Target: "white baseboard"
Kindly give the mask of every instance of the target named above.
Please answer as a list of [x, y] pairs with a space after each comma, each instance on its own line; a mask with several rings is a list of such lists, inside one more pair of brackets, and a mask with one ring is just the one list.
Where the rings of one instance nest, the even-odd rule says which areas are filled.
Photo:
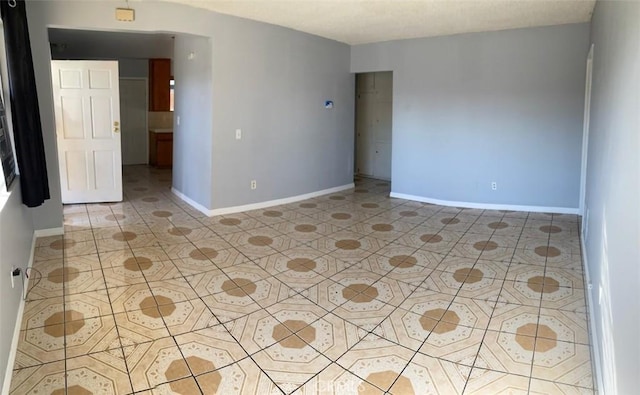
[[566, 214], [579, 214], [579, 208], [554, 207], [538, 206], [514, 205], [481, 203], [479, 203], [452, 201], [436, 199], [425, 197], [394, 192], [390, 192], [390, 197], [403, 199], [427, 203], [445, 206], [459, 207], [477, 209], [500, 210], [535, 212]]
[[210, 217], [219, 215], [223, 215], [266, 208], [280, 205], [287, 204], [341, 191], [354, 188], [355, 184], [351, 183], [340, 186], [300, 195], [251, 204], [215, 209], [208, 209], [189, 198], [179, 191], [172, 187], [172, 192], [181, 199], [199, 211]]
[[592, 285], [587, 258], [585, 245], [584, 234], [581, 232], [580, 236], [581, 242], [582, 259], [584, 267], [586, 287], [588, 315], [589, 315], [589, 326], [588, 330], [590, 337], [591, 347], [593, 351], [593, 361], [592, 365], [596, 381], [597, 388], [600, 393], [604, 393], [602, 362], [599, 346], [601, 343], [599, 341], [595, 319], [594, 306], [595, 301], [592, 294]]
[[204, 214], [210, 217], [209, 213], [211, 210], [205, 207], [191, 199], [180, 191], [173, 187], [172, 186], [171, 191], [171, 192], [179, 198], [191, 206]]
[[34, 233], [34, 240], [35, 238], [44, 237], [55, 236], [64, 234], [64, 228], [62, 227], [58, 227], [56, 228], [51, 228], [35, 230]]
[[[17, 354], [17, 350], [25, 305], [25, 300], [21, 294], [20, 303], [17, 314], [12, 340], [8, 357], [6, 370], [1, 393], [3, 395], [8, 395], [10, 390], [13, 368]], [[62, 228], [42, 229], [40, 235], [38, 230], [34, 231], [29, 259], [27, 264], [27, 268], [31, 268], [33, 265], [37, 238], [51, 235], [62, 234]], [[22, 285], [22, 293], [29, 283], [29, 281], [25, 276], [25, 281]], [[57, 229], [60, 233], [52, 233]]]

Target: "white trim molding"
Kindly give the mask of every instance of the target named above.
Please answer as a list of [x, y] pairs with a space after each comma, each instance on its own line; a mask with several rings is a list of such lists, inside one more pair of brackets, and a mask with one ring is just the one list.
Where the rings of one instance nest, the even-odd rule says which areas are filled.
[[587, 299], [588, 319], [588, 332], [590, 336], [592, 355], [592, 369], [594, 370], [595, 382], [598, 390], [603, 394], [605, 389], [604, 387], [602, 364], [600, 349], [601, 344], [599, 340], [597, 327], [595, 319], [595, 312], [594, 310], [595, 302], [593, 294], [593, 285], [590, 276], [585, 244], [584, 233], [581, 232], [580, 236], [582, 259], [585, 277], [585, 283]]
[[173, 187], [172, 186], [171, 191], [172, 193], [179, 198], [197, 210], [208, 216], [210, 216], [209, 212], [211, 211], [211, 210], [196, 202], [190, 198], [180, 191]]
[[590, 117], [592, 83], [594, 45], [592, 42], [588, 55], [586, 65], [585, 94], [583, 124], [583, 138], [582, 145], [581, 168], [580, 197], [579, 203], [580, 215], [584, 216], [586, 193], [587, 165], [588, 159], [588, 143], [589, 139]]
[[292, 203], [324, 195], [338, 192], [354, 188], [355, 184], [351, 183], [340, 186], [300, 195], [284, 198], [261, 202], [237, 206], [228, 207], [216, 209], [208, 209], [194, 201], [178, 190], [172, 187], [172, 193], [202, 213], [210, 217], [260, 209], [286, 204]]
[[453, 201], [443, 200], [406, 194], [394, 192], [390, 192], [390, 197], [403, 199], [439, 205], [446, 206], [459, 207], [477, 209], [502, 210], [536, 212], [563, 214], [579, 214], [579, 208], [556, 207], [536, 206], [514, 205], [500, 204], [480, 203]]
[[52, 236], [63, 235], [64, 233], [64, 229], [63, 227], [59, 227], [57, 228], [51, 228], [35, 230], [34, 233], [34, 241], [36, 238], [43, 237], [47, 237]]

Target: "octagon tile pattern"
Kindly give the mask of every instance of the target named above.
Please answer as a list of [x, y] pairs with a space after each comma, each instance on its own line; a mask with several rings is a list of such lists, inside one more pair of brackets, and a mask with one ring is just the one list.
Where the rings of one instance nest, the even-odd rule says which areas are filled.
[[33, 265], [41, 275], [29, 285], [11, 384], [11, 394], [77, 394], [378, 394], [597, 393], [593, 380], [578, 222], [575, 216], [453, 208], [389, 198], [390, 184], [379, 180], [356, 178], [356, 189], [276, 207], [208, 218], [170, 194], [170, 171], [131, 166], [124, 169], [125, 201], [118, 203], [64, 206], [65, 235], [37, 239]]

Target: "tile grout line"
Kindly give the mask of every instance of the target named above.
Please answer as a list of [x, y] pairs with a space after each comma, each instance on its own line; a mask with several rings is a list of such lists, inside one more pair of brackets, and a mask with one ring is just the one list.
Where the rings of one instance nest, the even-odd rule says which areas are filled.
[[[429, 219], [438, 217], [441, 214], [451, 214], [447, 209], [437, 206], [421, 204], [420, 208], [406, 201], [398, 204], [385, 205], [385, 209], [374, 213], [365, 212], [358, 215], [358, 220], [344, 225], [339, 225], [334, 221], [320, 222], [315, 224], [325, 224], [331, 227], [335, 227], [334, 233], [321, 234], [316, 238], [312, 240], [306, 240], [296, 241], [297, 245], [292, 248], [280, 247], [276, 248], [272, 248], [272, 252], [266, 255], [248, 255], [236, 248], [235, 245], [228, 242], [226, 237], [229, 237], [230, 233], [221, 234], [213, 228], [215, 225], [207, 221], [207, 217], [193, 215], [186, 206], [181, 205], [172, 199], [167, 198], [167, 201], [161, 203], [163, 206], [168, 204], [174, 207], [167, 210], [180, 211], [167, 218], [167, 223], [175, 227], [179, 223], [186, 223], [193, 221], [212, 232], [212, 235], [228, 244], [230, 249], [232, 249], [244, 258], [242, 263], [236, 264], [220, 266], [211, 259], [206, 260], [211, 266], [216, 268], [210, 271], [217, 270], [227, 278], [233, 281], [227, 272], [235, 266], [242, 265], [250, 265], [255, 267], [267, 276], [261, 277], [260, 281], [268, 280], [271, 281], [277, 281], [280, 287], [285, 288], [291, 291], [281, 301], [279, 295], [275, 302], [264, 303], [247, 294], [259, 310], [239, 316], [244, 317], [262, 310], [277, 322], [282, 322], [276, 318], [276, 312], [271, 313], [269, 309], [277, 304], [288, 301], [295, 302], [298, 297], [301, 297], [313, 306], [317, 307], [319, 312], [322, 312], [322, 316], [315, 318], [311, 323], [307, 323], [306, 328], [323, 319], [330, 315], [339, 319], [364, 331], [365, 335], [356, 342], [339, 356], [336, 358], [330, 358], [314, 346], [309, 343], [309, 347], [325, 357], [330, 362], [330, 366], [357, 345], [362, 343], [362, 339], [370, 334], [377, 336], [374, 332], [386, 320], [395, 312], [401, 309], [400, 305], [424, 285], [428, 278], [436, 271], [440, 268], [445, 269], [441, 265], [451, 253], [456, 246], [471, 245], [471, 241], [463, 243], [462, 239], [468, 234], [481, 234], [472, 231], [473, 226], [479, 223], [480, 219], [487, 210], [483, 210], [480, 214], [476, 215], [475, 211], [470, 212], [475, 216], [474, 220], [461, 235], [457, 235], [457, 241], [444, 253], [436, 253], [439, 257], [439, 263], [431, 268], [431, 262], [425, 267], [430, 269], [418, 285], [414, 285], [406, 279], [397, 280], [392, 277], [392, 273], [396, 272], [401, 273], [396, 267], [387, 270], [381, 266], [379, 268], [372, 268], [371, 272], [375, 274], [376, 279], [365, 289], [358, 292], [356, 296], [364, 293], [374, 285], [386, 279], [391, 279], [400, 284], [405, 284], [413, 288], [407, 296], [402, 295], [402, 299], [396, 307], [394, 303], [388, 303], [381, 299], [375, 298], [385, 304], [392, 307], [391, 312], [385, 316], [370, 330], [358, 324], [352, 323], [351, 320], [342, 318], [335, 313], [337, 309], [349, 303], [353, 298], [347, 300], [338, 305], [333, 306], [330, 310], [315, 302], [307, 296], [305, 296], [305, 292], [327, 280], [331, 281], [334, 284], [345, 285], [337, 275], [348, 271], [352, 269], [359, 270], [363, 264], [374, 257], [380, 257], [386, 259], [391, 256], [381, 255], [380, 251], [388, 246], [393, 245], [397, 243], [404, 246], [399, 240], [415, 230], [424, 226]], [[333, 237], [335, 234], [344, 232], [345, 236], [348, 233], [355, 234], [359, 236], [358, 240], [363, 240], [367, 238], [375, 239], [378, 244], [383, 247], [372, 250], [365, 249], [366, 253], [353, 258], [347, 258], [346, 262], [339, 259], [342, 268], [334, 273], [323, 275], [322, 272], [312, 269], [311, 270], [324, 279], [319, 282], [315, 279], [312, 285], [306, 286], [302, 289], [289, 287], [284, 279], [280, 278], [282, 274], [289, 272], [290, 270], [279, 271], [273, 272], [262, 266], [264, 260], [272, 257], [281, 256], [287, 259], [292, 259], [299, 253], [292, 251], [296, 249], [309, 249], [317, 252], [319, 255], [312, 259], [317, 259], [323, 257], [332, 257], [337, 250], [317, 250], [310, 245], [316, 240], [325, 239], [336, 241]], [[285, 224], [299, 224], [299, 219], [308, 219], [311, 221], [319, 221], [322, 215], [329, 216], [333, 213], [357, 208], [356, 206], [361, 205], [369, 200], [369, 198], [378, 203], [382, 201], [377, 198], [385, 192], [382, 190], [371, 190], [365, 199], [360, 199], [360, 194], [349, 197], [341, 204], [337, 205], [327, 201], [328, 205], [322, 206], [321, 210], [311, 213], [306, 213], [297, 209], [286, 210], [293, 204], [275, 206], [275, 209], [283, 209], [283, 211], [295, 213], [295, 217], [289, 217], [277, 222], [261, 219], [257, 213], [261, 210], [253, 210], [251, 215], [247, 214], [247, 218], [256, 223], [247, 228], [243, 228], [237, 227], [237, 233], [242, 232], [249, 235], [259, 229], [267, 229], [276, 233], [277, 237], [290, 238], [295, 238], [295, 231], [287, 232], [278, 225]], [[195, 294], [195, 298], [185, 294], [186, 299], [184, 303], [190, 303], [196, 299], [201, 302], [217, 321], [213, 326], [222, 325], [226, 333], [233, 338], [238, 346], [245, 352], [246, 356], [236, 361], [235, 360], [229, 364], [235, 364], [249, 357], [253, 363], [257, 366], [278, 389], [282, 391], [282, 389], [271, 377], [256, 361], [252, 356], [273, 346], [275, 343], [261, 349], [252, 354], [247, 353], [245, 347], [231, 334], [228, 323], [240, 319], [237, 317], [230, 321], [221, 322], [208, 304], [204, 302], [203, 297], [195, 288], [191, 281], [196, 274], [187, 274], [179, 265], [175, 263], [173, 258], [169, 258], [172, 266], [177, 272], [169, 279], [165, 279], [161, 276], [154, 280], [142, 270], [141, 271], [143, 282], [149, 290], [155, 300], [156, 296], [151, 287], [150, 283], [155, 283], [159, 284], [163, 281], [168, 280], [179, 279], [188, 285], [188, 288]], [[154, 244], [150, 244], [149, 247], [158, 248], [168, 257], [167, 251], [164, 247], [164, 241], [159, 238], [160, 234], [151, 229], [160, 222], [147, 222], [144, 217], [152, 211], [146, 211], [146, 206], [144, 213], [138, 209], [143, 207], [135, 203], [141, 197], [134, 197], [127, 192], [124, 204], [118, 206], [124, 214], [135, 212], [138, 218], [129, 223], [116, 220], [120, 232], [124, 231], [123, 226], [131, 226], [135, 227], [139, 220], [148, 230], [149, 234], [155, 239]], [[89, 205], [83, 205], [84, 211], [88, 218], [93, 237], [93, 242], [95, 246], [102, 275], [102, 281], [105, 287], [105, 291], [112, 311], [110, 315], [115, 323], [115, 314], [111, 300], [111, 294], [110, 289], [119, 288], [117, 285], [111, 286], [107, 286], [107, 278], [105, 274], [105, 269], [102, 263], [102, 254], [98, 248], [97, 237], [96, 231], [103, 227], [94, 228], [92, 222], [97, 215], [89, 210]], [[514, 258], [517, 251], [517, 247], [526, 229], [526, 221], [532, 217], [529, 212], [525, 218], [525, 222], [522, 226], [512, 254], [510, 261], [498, 262], [507, 264], [498, 295], [493, 303], [493, 307], [479, 347], [481, 348], [485, 340], [485, 336], [489, 330], [489, 325], [494, 314], [507, 278], [509, 272], [509, 268], [514, 265]], [[420, 222], [405, 221], [400, 217], [393, 218], [404, 207], [411, 208], [415, 210], [428, 206], [440, 207], [439, 211], [432, 212], [426, 217], [422, 217]], [[395, 238], [385, 237], [388, 235], [367, 231], [377, 220], [384, 223], [394, 224], [398, 224], [402, 223], [402, 229]], [[63, 280], [63, 292], [64, 342], [65, 372], [67, 371], [67, 342], [66, 327], [67, 323], [66, 318], [67, 284]], [[178, 349], [184, 361], [186, 359], [184, 354], [177, 342], [176, 337], [184, 333], [189, 333], [194, 331], [186, 332], [179, 332], [175, 333], [169, 330], [168, 324], [164, 316], [160, 315], [165, 329], [169, 332], [168, 336], [173, 338], [173, 343]], [[466, 282], [470, 278], [470, 271], [465, 276], [464, 280], [449, 302], [447, 310], [450, 309], [455, 299], [459, 296]], [[537, 342], [540, 319], [540, 314], [542, 310], [542, 296], [540, 296], [540, 302], [538, 306], [538, 312], [536, 329], [536, 333], [534, 337], [534, 344]], [[120, 337], [117, 322], [115, 326], [119, 339], [120, 351], [124, 359], [125, 368], [129, 371], [126, 359], [124, 356], [124, 346]], [[470, 378], [470, 375], [476, 367], [476, 361], [479, 355], [480, 350], [479, 348], [470, 367], [469, 374], [465, 383], [465, 390]], [[162, 192], [162, 188], [155, 186], [148, 186], [146, 193], [150, 189], [153, 194], [160, 194], [166, 197], [166, 192]], [[183, 232], [181, 232], [186, 244], [187, 242], [197, 250], [201, 249], [196, 244], [197, 240], [193, 241]], [[411, 246], [406, 246], [413, 251], [406, 256], [412, 256], [422, 249], [427, 243], [423, 242], [419, 247]], [[530, 372], [528, 379], [529, 391], [531, 386], [533, 370], [533, 359], [535, 356], [535, 345], [532, 358]], [[478, 263], [482, 258], [486, 247], [486, 244], [476, 258], [471, 268], [475, 268]], [[126, 242], [127, 248], [132, 254], [138, 266], [138, 260], [131, 243], [127, 240]], [[420, 351], [421, 346], [415, 351], [413, 351], [413, 355], [404, 367], [401, 373], [405, 370]], [[297, 389], [301, 388], [327, 368], [327, 366], [314, 374]], [[551, 268], [548, 264], [549, 257], [546, 255], [543, 274], [546, 279], [547, 270]], [[63, 270], [67, 265], [67, 252], [63, 243]], [[291, 330], [291, 335], [303, 340], [298, 334], [303, 329]], [[465, 210], [459, 208], [453, 217], [457, 217], [465, 214]], [[357, 182], [355, 189], [361, 188], [370, 189], [367, 184], [362, 185]], [[551, 234], [547, 234], [547, 253], [551, 240]], [[495, 228], [488, 237], [489, 241], [496, 233]], [[311, 199], [321, 205], [323, 201], [318, 198]], [[430, 332], [425, 338], [422, 343], [423, 346], [432, 333]], [[196, 377], [190, 366], [189, 369], [191, 375], [186, 377]], [[132, 390], [133, 389], [132, 376], [128, 376]], [[437, 357], [432, 357], [440, 360], [450, 362], [450, 360]], [[437, 233], [441, 233], [446, 227], [446, 225], [441, 227]], [[403, 346], [400, 344], [382, 337], [393, 344]], [[505, 220], [507, 214], [503, 213], [500, 219]], [[113, 206], [109, 206], [109, 212], [114, 213]], [[67, 378], [65, 373], [65, 387], [68, 387]], [[441, 316], [437, 323], [445, 322]], [[358, 376], [357, 374], [346, 369], [350, 374]], [[491, 258], [487, 258], [488, 261], [498, 263]], [[78, 295], [82, 293], [72, 293], [69, 295]], [[163, 384], [163, 382], [153, 387], [155, 388]], [[177, 222], [172, 221], [174, 217], [177, 218]], [[157, 299], [155, 307], [159, 308]], [[167, 243], [174, 245], [173, 240]], [[242, 289], [242, 286], [238, 284], [238, 288]], [[584, 270], [582, 280], [584, 283]], [[90, 353], [82, 355], [90, 355], [95, 353]], [[486, 302], [492, 302], [488, 298]], [[196, 385], [200, 385], [196, 379]], [[99, 317], [105, 316], [100, 313]], [[206, 328], [212, 327], [208, 324]], [[393, 382], [390, 388], [394, 385], [395, 381]], [[209, 297], [215, 294], [208, 294]], [[156, 341], [151, 339], [149, 342]], [[389, 201], [395, 201], [393, 198]], [[554, 218], [552, 216], [551, 224]], [[544, 288], [544, 279], [542, 286]], [[363, 233], [359, 233], [362, 229]], [[220, 369], [216, 367], [216, 371]], [[407, 260], [406, 257], [403, 262]], [[522, 306], [527, 305], [518, 304]], [[487, 235], [482, 233], [483, 236]], [[399, 375], [395, 378], [398, 379]]]
[[[500, 296], [504, 287], [505, 282], [507, 281], [506, 278], [509, 272], [509, 269], [513, 263], [513, 259], [516, 253], [517, 249], [517, 244], [521, 238], [525, 228], [526, 221], [530, 217], [528, 213], [527, 216], [518, 236], [518, 240], [515, 247], [505, 273], [505, 277], [500, 288], [499, 292], [488, 320], [487, 327], [484, 331], [478, 350], [473, 361], [469, 375], [465, 384], [463, 388], [463, 394], [466, 390], [469, 382], [471, 378], [471, 375], [476, 367], [476, 363], [485, 342], [486, 335], [489, 330], [493, 316], [500, 300]], [[504, 213], [501, 219], [501, 223], [506, 217], [506, 213]], [[478, 369], [491, 370], [493, 369], [486, 369], [477, 367]], [[496, 230], [495, 229], [493, 233], [494, 235]], [[508, 372], [502, 372], [508, 374]]]

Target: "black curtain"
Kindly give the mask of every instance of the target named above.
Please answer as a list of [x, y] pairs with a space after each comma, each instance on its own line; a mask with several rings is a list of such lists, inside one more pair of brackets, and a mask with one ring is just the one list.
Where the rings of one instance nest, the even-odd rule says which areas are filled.
[[35, 80], [26, 13], [26, 5], [24, 0], [0, 0], [0, 13], [3, 23], [8, 69], [14, 137], [23, 203], [29, 207], [35, 207], [41, 205], [45, 200], [50, 198], [45, 155]]

